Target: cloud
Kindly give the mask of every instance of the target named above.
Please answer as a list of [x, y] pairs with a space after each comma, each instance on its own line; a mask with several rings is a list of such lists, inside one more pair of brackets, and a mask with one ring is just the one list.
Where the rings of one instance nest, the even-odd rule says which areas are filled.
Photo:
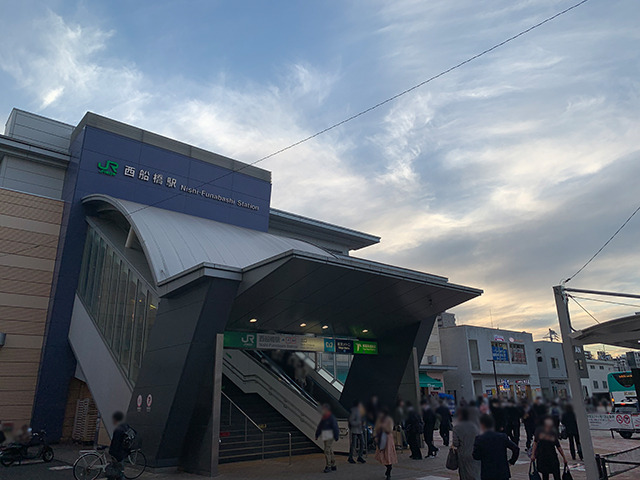
[[[484, 288], [485, 295], [454, 310], [462, 322], [489, 325], [489, 311], [499, 327], [532, 330], [538, 337], [556, 321], [551, 288], [588, 258], [637, 206], [638, 150], [640, 83], [637, 79], [640, 39], [633, 23], [632, 7], [616, 1], [614, 6], [588, 5], [370, 114], [259, 164], [274, 173], [273, 206], [381, 235], [383, 243], [355, 254], [451, 277], [452, 281]], [[355, 31], [336, 33], [335, 52], [328, 42], [322, 46], [339, 66], [349, 59], [343, 45], [362, 45], [352, 66], [328, 69], [313, 62], [313, 55], [277, 65], [278, 75], [269, 81], [230, 70], [204, 79], [154, 75], [112, 49], [120, 32], [88, 20], [73, 21], [52, 11], [32, 21], [31, 28], [18, 30], [0, 21], [10, 31], [0, 52], [0, 67], [39, 112], [74, 124], [89, 109], [250, 163], [354, 113], [353, 97], [367, 106], [435, 74], [557, 11], [557, 0], [517, 2], [503, 1], [478, 9], [477, 2], [411, 1], [367, 3], [353, 9]], [[640, 229], [630, 224], [620, 239], [580, 276], [585, 286], [636, 291], [639, 279], [633, 267], [640, 261], [634, 242]], [[627, 310], [619, 307], [593, 304], [590, 308], [604, 318]], [[606, 14], [614, 17], [616, 26], [598, 21]], [[577, 323], [591, 321], [576, 311]], [[345, 70], [361, 76], [346, 77]]]

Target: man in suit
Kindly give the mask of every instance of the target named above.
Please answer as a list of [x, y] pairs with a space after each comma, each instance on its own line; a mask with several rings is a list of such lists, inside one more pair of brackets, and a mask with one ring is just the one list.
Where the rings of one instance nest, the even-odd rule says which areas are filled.
[[[475, 439], [473, 451], [473, 458], [481, 462], [481, 480], [507, 480], [511, 477], [509, 465], [515, 465], [519, 454], [519, 447], [508, 438], [506, 434], [494, 431], [495, 426], [493, 418], [489, 415], [483, 415], [480, 419], [480, 425], [483, 433]], [[507, 462], [507, 450], [511, 450], [511, 457]]]
[[435, 412], [440, 420], [440, 425], [439, 432], [445, 446], [449, 446], [450, 436], [450, 432], [452, 425], [452, 416], [449, 407], [445, 404], [443, 400], [440, 400], [439, 405]]
[[431, 456], [435, 457], [439, 449], [434, 444], [434, 431], [437, 418], [435, 413], [431, 407], [430, 402], [426, 399], [421, 402], [424, 427], [423, 433], [425, 442], [428, 447], [427, 457]]

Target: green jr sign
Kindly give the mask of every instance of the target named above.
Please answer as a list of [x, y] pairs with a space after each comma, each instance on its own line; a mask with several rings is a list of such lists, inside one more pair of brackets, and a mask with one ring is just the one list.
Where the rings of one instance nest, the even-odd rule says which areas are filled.
[[98, 163], [97, 165], [99, 173], [100, 173], [111, 176], [116, 176], [119, 165], [118, 163], [110, 160], [107, 160], [105, 164]]
[[251, 349], [255, 349], [257, 345], [256, 338], [257, 340], [257, 335], [253, 333], [235, 332], [225, 332], [224, 337], [224, 347], [229, 348]]
[[377, 342], [365, 341], [353, 341], [353, 354], [359, 354], [378, 355], [378, 346]]

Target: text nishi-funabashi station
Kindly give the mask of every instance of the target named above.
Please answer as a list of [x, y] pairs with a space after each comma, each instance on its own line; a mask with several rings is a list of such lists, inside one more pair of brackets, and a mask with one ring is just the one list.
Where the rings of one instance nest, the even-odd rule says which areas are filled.
[[[314, 435], [320, 403], [330, 403], [338, 418], [344, 418], [353, 401], [376, 395], [391, 404], [397, 396], [419, 400], [418, 366], [437, 314], [482, 294], [480, 290], [447, 282], [447, 278], [353, 257], [350, 253], [379, 242], [379, 237], [270, 207], [271, 172], [88, 112], [75, 126], [14, 109], [0, 139], [0, 331], [6, 332], [6, 345], [0, 352], [5, 368], [0, 371], [3, 395], [15, 399], [3, 407], [3, 421], [45, 429], [53, 441], [70, 436], [80, 399], [90, 398], [104, 418], [121, 409], [141, 435], [149, 462], [154, 468], [179, 466], [190, 472], [210, 473], [222, 462], [282, 454], [291, 444], [294, 454], [318, 450]], [[243, 414], [256, 420], [248, 428]]]

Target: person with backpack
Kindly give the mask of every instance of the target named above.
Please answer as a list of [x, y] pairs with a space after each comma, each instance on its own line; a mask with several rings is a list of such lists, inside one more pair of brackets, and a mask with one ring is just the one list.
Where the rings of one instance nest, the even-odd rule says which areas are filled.
[[106, 477], [111, 480], [120, 480], [124, 479], [124, 468], [123, 461], [128, 456], [131, 451], [132, 443], [135, 437], [135, 431], [124, 421], [125, 417], [121, 411], [117, 411], [113, 413], [112, 418], [114, 429], [111, 442], [109, 449], [109, 454], [112, 459], [111, 463], [105, 471]]
[[333, 446], [334, 442], [338, 441], [340, 432], [337, 421], [328, 404], [324, 404], [322, 407], [322, 416], [316, 430], [315, 436], [316, 440], [320, 437], [323, 442], [326, 465], [323, 473], [329, 473], [337, 470]]

